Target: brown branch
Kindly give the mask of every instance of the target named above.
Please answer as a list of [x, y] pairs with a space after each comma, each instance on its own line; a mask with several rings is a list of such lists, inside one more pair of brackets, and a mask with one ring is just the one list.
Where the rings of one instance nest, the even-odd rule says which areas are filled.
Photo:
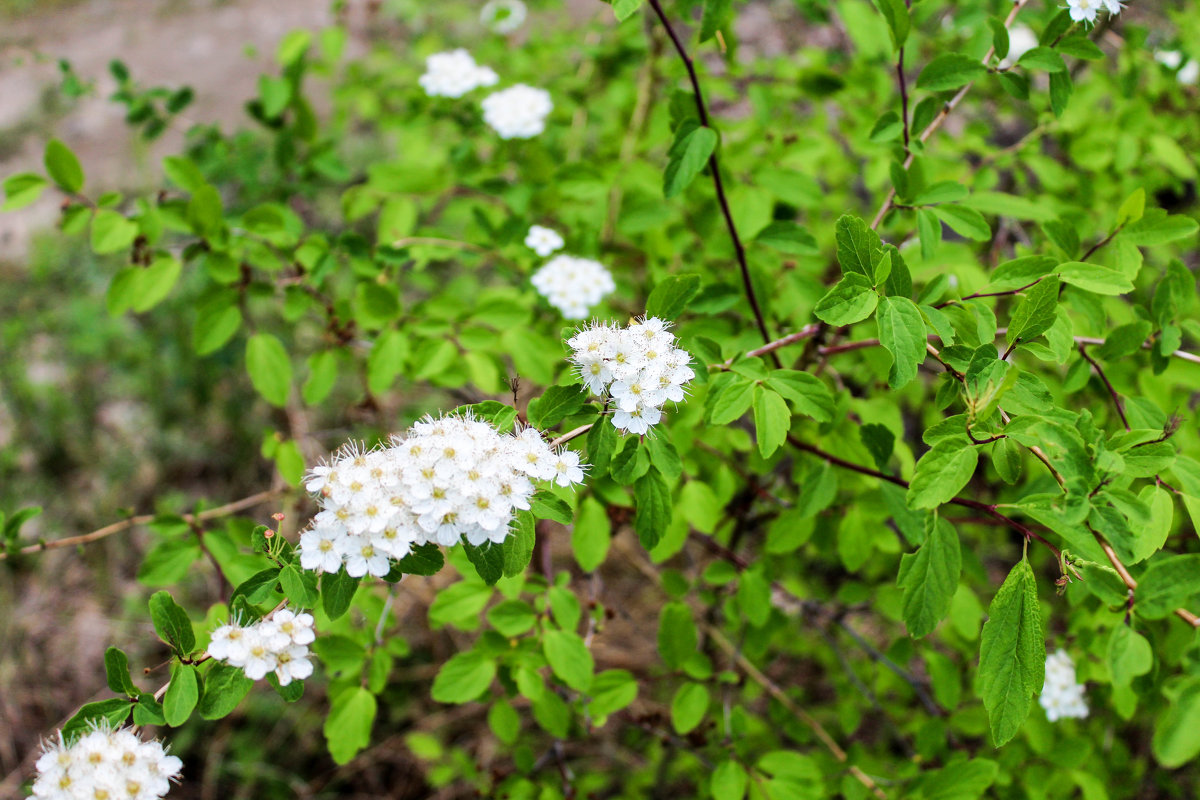
[[592, 422], [578, 427], [566, 433], [551, 441], [548, 446], [554, 448], [563, 444], [588, 432], [596, 423]]
[[1109, 393], [1119, 417], [1126, 430], [1130, 432], [1131, 428], [1122, 405], [1121, 398], [1109, 380], [1099, 363], [1087, 352], [1086, 344], [1080, 342], [1078, 349], [1081, 355], [1095, 370]]
[[[821, 325], [817, 323], [812, 323], [797, 331], [758, 348], [748, 351], [744, 357], [748, 358], [760, 356], [774, 351], [794, 343], [806, 340], [817, 334], [821, 329]], [[710, 365], [710, 368], [725, 370], [729, 369], [737, 358], [733, 357], [720, 364]]]
[[[146, 524], [156, 519], [159, 515], [147, 514], [132, 517], [109, 525], [87, 534], [30, 545], [15, 551], [20, 554], [27, 554], [91, 543], [139, 525]], [[189, 524], [229, 515], [259, 504], [280, 494], [281, 490], [272, 489], [217, 507], [195, 514], [182, 515], [183, 520]], [[0, 560], [7, 558], [12, 553], [0, 552]]]
[[[715, 148], [708, 161], [716, 196], [734, 247], [745, 291], [763, 341], [769, 344], [772, 340], [754, 290], [744, 247], [736, 227], [722, 181], [717, 152]], [[695, 103], [701, 124], [713, 130], [704, 101], [694, 63], [665, 14], [659, 0], [649, 0], [650, 5], [658, 17], [672, 42], [686, 70], [693, 89]], [[777, 356], [772, 356], [777, 367], [781, 366]]]

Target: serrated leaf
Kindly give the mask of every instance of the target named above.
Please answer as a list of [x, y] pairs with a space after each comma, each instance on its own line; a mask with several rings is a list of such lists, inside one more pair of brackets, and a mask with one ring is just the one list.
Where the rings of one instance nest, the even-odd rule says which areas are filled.
[[715, 131], [702, 125], [688, 126], [686, 121], [677, 134], [664, 175], [663, 191], [666, 198], [672, 198], [686, 188], [705, 167], [716, 148], [718, 141], [718, 137]]
[[987, 620], [982, 631], [978, 680], [980, 694], [988, 713], [994, 742], [998, 747], [1013, 738], [1028, 715], [1034, 694], [1040, 691], [1044, 683], [1045, 647], [1035, 576], [1028, 562], [1023, 559], [1010, 572], [989, 607]]
[[587, 397], [585, 391], [578, 384], [569, 386], [551, 386], [538, 398], [529, 404], [527, 415], [530, 424], [539, 429], [544, 430], [556, 425], [566, 417], [580, 412]]
[[1025, 291], [1015, 309], [1009, 323], [1006, 339], [1010, 345], [1018, 341], [1030, 341], [1042, 335], [1052, 327], [1056, 319], [1060, 284], [1057, 277], [1052, 276], [1043, 279], [1034, 286]]
[[917, 88], [933, 91], [945, 91], [957, 89], [987, 74], [987, 68], [979, 61], [957, 53], [947, 53], [937, 57], [923, 68], [916, 83]]
[[326, 573], [321, 576], [320, 594], [324, 611], [331, 620], [335, 620], [345, 614], [348, 610], [359, 585], [359, 579], [351, 576], [344, 569], [334, 573]]
[[1113, 296], [1132, 291], [1134, 287], [1132, 281], [1122, 272], [1106, 266], [1084, 262], [1067, 262], [1059, 266], [1058, 273], [1062, 281], [1093, 293]]
[[666, 278], [658, 283], [647, 299], [646, 304], [646, 316], [656, 317], [666, 320], [674, 320], [681, 314], [691, 300], [699, 293], [701, 280], [698, 274], [684, 274]]
[[958, 585], [961, 569], [961, 555], [958, 535], [950, 521], [930, 513], [926, 518], [925, 540], [916, 553], [902, 556], [897, 585], [904, 591], [902, 614], [911, 636], [920, 637], [928, 635], [947, 614]]
[[200, 716], [206, 720], [215, 720], [225, 717], [234, 710], [254, 685], [254, 681], [246, 677], [243, 669], [229, 664], [217, 663], [207, 672], [204, 682], [204, 693], [200, 700], [198, 708]]
[[780, 394], [759, 384], [754, 387], [753, 407], [757, 444], [761, 456], [766, 459], [783, 444], [790, 428], [791, 414], [786, 402]]
[[1141, 618], [1156, 619], [1168, 616], [1177, 608], [1184, 606], [1200, 595], [1200, 554], [1167, 556], [1153, 561], [1138, 582], [1134, 595], [1134, 610]]
[[864, 320], [874, 312], [880, 299], [867, 278], [859, 274], [851, 273], [844, 276], [817, 304], [813, 313], [824, 322], [840, 327]]
[[634, 529], [646, 550], [652, 550], [662, 538], [671, 521], [672, 515], [671, 493], [665, 479], [657, 468], [651, 466], [648, 471], [634, 483], [635, 516]]
[[479, 576], [488, 586], [494, 585], [504, 574], [504, 549], [501, 545], [488, 542], [481, 545], [464, 544], [464, 550]]
[[819, 422], [827, 422], [831, 420], [835, 409], [835, 401], [832, 393], [826, 385], [813, 375], [799, 370], [772, 370], [767, 379], [767, 384], [786, 399], [792, 402], [796, 411], [811, 417]]
[[889, 386], [894, 389], [902, 387], [916, 377], [918, 366], [925, 361], [927, 343], [925, 323], [920, 311], [912, 301], [903, 297], [884, 297], [879, 302], [876, 318], [878, 327], [880, 344], [892, 354], [893, 360], [888, 379]]
[[940, 205], [931, 207], [934, 214], [958, 234], [974, 241], [987, 241], [991, 239], [991, 230], [986, 220], [981, 213], [964, 205]]
[[883, 279], [877, 275], [877, 267], [883, 256], [883, 247], [879, 235], [860, 218], [852, 215], [842, 215], [835, 224], [835, 233], [838, 261], [844, 275], [856, 274], [866, 278], [870, 287], [875, 285]]
[[788, 221], [777, 221], [771, 223], [758, 233], [756, 240], [784, 253], [795, 255], [813, 255], [819, 253], [819, 247], [817, 241], [806, 229], [794, 222]]
[[967, 483], [973, 475], [979, 455], [975, 448], [958, 439], [940, 439], [917, 463], [915, 473], [907, 493], [907, 502], [910, 507], [916, 509], [934, 508], [954, 497]]

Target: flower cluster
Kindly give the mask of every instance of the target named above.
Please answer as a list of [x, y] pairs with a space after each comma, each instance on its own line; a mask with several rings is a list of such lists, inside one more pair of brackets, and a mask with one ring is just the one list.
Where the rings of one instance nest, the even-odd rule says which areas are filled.
[[523, 243], [535, 252], [538, 256], [545, 257], [558, 250], [564, 246], [564, 241], [561, 235], [552, 229], [537, 225], [532, 225]]
[[504, 34], [510, 33], [520, 28], [527, 16], [527, 8], [522, 0], [489, 0], [482, 8], [480, 12], [480, 22], [487, 27], [497, 33]]
[[502, 542], [508, 535], [515, 509], [529, 510], [535, 480], [553, 481], [562, 487], [582, 482], [584, 473], [577, 452], [551, 449], [536, 429], [526, 428], [515, 435], [501, 434], [488, 423], [466, 416], [448, 416], [436, 419], [427, 418], [415, 424], [403, 437], [393, 437], [389, 447], [365, 451], [352, 444], [338, 453], [329, 464], [316, 467], [306, 475], [305, 487], [317, 496], [322, 508], [300, 540], [301, 567], [334, 573], [344, 565], [349, 576], [386, 576], [392, 559], [404, 558], [414, 545], [434, 543], [449, 547], [465, 539], [473, 545]]
[[1073, 21], [1094, 24], [1101, 9], [1105, 10], [1111, 17], [1119, 14], [1123, 7], [1121, 0], [1067, 0], [1067, 6], [1070, 17]]
[[495, 85], [498, 81], [498, 75], [488, 67], [477, 65], [469, 52], [462, 48], [451, 51], [433, 54], [426, 59], [426, 71], [419, 79], [419, 83], [429, 96], [458, 98], [477, 88]]
[[608, 394], [616, 405], [612, 420], [617, 429], [643, 435], [661, 419], [661, 406], [668, 401], [681, 402], [684, 397], [684, 387], [696, 375], [689, 365], [691, 357], [688, 352], [675, 346], [675, 336], [667, 330], [668, 324], [657, 317], [646, 317], [623, 328], [615, 325], [595, 324], [582, 329], [567, 341], [573, 351], [570, 361], [577, 367], [580, 377], [594, 395]]
[[1176, 78], [1179, 83], [1185, 85], [1195, 85], [1200, 77], [1200, 62], [1195, 59], [1185, 59], [1184, 54], [1178, 50], [1159, 50], [1154, 53], [1155, 60], [1169, 70], [1176, 71]]
[[305, 613], [297, 614], [287, 609], [281, 609], [271, 617], [247, 626], [240, 625], [236, 620], [213, 631], [207, 653], [215, 659], [243, 669], [247, 677], [253, 680], [262, 679], [269, 672], [274, 672], [281, 686], [309, 677], [313, 671], [308, 645], [315, 640], [312, 615]]
[[553, 103], [549, 94], [546, 90], [522, 84], [490, 94], [482, 102], [484, 120], [502, 139], [531, 138], [542, 133], [545, 128], [545, 119], [553, 109]]
[[587, 316], [589, 308], [599, 302], [616, 288], [610, 272], [598, 261], [562, 254], [552, 259], [533, 274], [531, 281], [539, 293], [567, 319], [581, 319]]
[[36, 763], [37, 777], [33, 785], [32, 797], [41, 800], [94, 800], [99, 797], [114, 800], [148, 800], [165, 796], [169, 792], [171, 779], [179, 777], [183, 762], [177, 757], [168, 755], [162, 744], [156, 741], [143, 741], [131, 730], [124, 728], [113, 729], [106, 723], [99, 723], [68, 746], [60, 733], [57, 741], [47, 743]]
[[1075, 669], [1072, 659], [1064, 650], [1060, 649], [1047, 657], [1045, 667], [1045, 682], [1039, 701], [1051, 722], [1064, 718], [1087, 718], [1088, 708], [1084, 694], [1085, 685], [1077, 683]]

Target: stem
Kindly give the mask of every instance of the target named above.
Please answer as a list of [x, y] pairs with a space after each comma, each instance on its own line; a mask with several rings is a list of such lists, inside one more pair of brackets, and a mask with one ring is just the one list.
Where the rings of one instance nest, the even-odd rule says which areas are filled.
[[[806, 340], [817, 334], [822, 327], [817, 323], [812, 323], [797, 331], [760, 347], [749, 351], [745, 354], [745, 358], [757, 357], [774, 351], [794, 343]], [[709, 365], [713, 368], [724, 370], [730, 369], [737, 357], [728, 359], [721, 364]]]
[[589, 423], [578, 427], [566, 433], [551, 441], [548, 446], [552, 449], [588, 432], [596, 423]]
[[[936, 132], [966, 95], [973, 85], [973, 81], [962, 87], [944, 106], [918, 137], [918, 141], [923, 144]], [[870, 225], [871, 229], [877, 229], [882, 222], [888, 211], [893, 207], [896, 194], [894, 186], [889, 192]], [[1006, 29], [1010, 28], [1019, 12], [1030, 0], [1016, 0], [1003, 24]], [[996, 52], [990, 47], [981, 62], [986, 67]], [[909, 153], [903, 164], [904, 168], [909, 169], [915, 157], [914, 153]]]
[[1119, 225], [1103, 239], [1091, 247], [1080, 259], [1080, 261], [1087, 261], [1088, 258], [1112, 241], [1115, 236], [1119, 233], [1124, 225]]
[[1110, 395], [1116, 410], [1126, 430], [1130, 432], [1131, 428], [1123, 408], [1121, 400], [1119, 395], [1107, 377], [1104, 371], [1100, 365], [1086, 350], [1086, 344], [1080, 343], [1078, 349], [1082, 357], [1090, 363], [1102, 381]]
[[899, 48], [896, 70], [901, 101], [901, 113], [903, 128], [903, 138], [906, 157], [911, 157], [910, 142], [910, 130], [908, 108], [908, 96], [907, 85], [904, 70], [904, 46]]
[[[152, 522], [159, 515], [147, 514], [132, 517], [109, 525], [87, 534], [46, 542], [41, 542], [21, 548], [15, 552], [22, 554], [38, 553], [47, 550], [91, 543], [136, 526]], [[231, 503], [195, 514], [182, 515], [183, 520], [188, 523], [203, 521], [228, 515], [255, 506], [280, 494], [281, 490], [274, 489], [255, 494]], [[0, 552], [0, 561], [9, 557], [12, 552]]]
[[1044, 278], [1040, 278], [1028, 284], [1012, 290], [984, 293], [974, 293], [959, 299], [945, 301], [936, 305], [935, 308], [941, 309], [951, 305], [964, 302], [968, 300], [980, 298], [1005, 296], [1017, 294], [1038, 284]]
[[[764, 342], [769, 344], [772, 340], [753, 287], [744, 247], [735, 225], [722, 181], [716, 149], [709, 157], [709, 166], [717, 199], [733, 244], [747, 298]], [[664, 27], [686, 69], [694, 94], [694, 98], [701, 125], [712, 128], [704, 101], [694, 63], [671, 25], [658, 0], [649, 0], [650, 5]], [[781, 366], [778, 357], [773, 357], [777, 367]]]

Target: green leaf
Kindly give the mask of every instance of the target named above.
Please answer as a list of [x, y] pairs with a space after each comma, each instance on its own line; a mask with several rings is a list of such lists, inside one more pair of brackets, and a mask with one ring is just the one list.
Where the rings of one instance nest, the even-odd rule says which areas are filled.
[[1056, 117], [1061, 117], [1067, 106], [1073, 90], [1073, 82], [1069, 71], [1052, 72], [1049, 76], [1049, 89], [1051, 108]]
[[532, 514], [525, 510], [519, 510], [516, 515], [516, 525], [500, 546], [502, 553], [502, 572], [505, 577], [513, 577], [524, 572], [531, 560], [536, 538], [535, 520]]
[[204, 684], [204, 693], [199, 702], [199, 713], [202, 718], [210, 721], [225, 717], [234, 710], [254, 685], [254, 681], [245, 676], [243, 669], [228, 664], [217, 663], [206, 673]]
[[785, 400], [778, 393], [761, 385], [755, 385], [753, 407], [757, 442], [759, 451], [763, 458], [767, 458], [777, 450], [786, 440], [791, 421], [791, 413]]
[[529, 423], [538, 429], [545, 430], [559, 423], [566, 417], [580, 412], [588, 396], [579, 384], [569, 386], [549, 386], [541, 396], [530, 403], [527, 412]]
[[1067, 67], [1061, 55], [1052, 48], [1044, 46], [1039, 46], [1026, 51], [1017, 61], [1018, 65], [1027, 69], [1035, 69], [1053, 73], [1065, 71]]
[[302, 399], [306, 405], [319, 405], [331, 392], [336, 382], [338, 371], [337, 354], [331, 350], [325, 350], [313, 354], [307, 359], [308, 376], [302, 388]]
[[903, 47], [907, 38], [910, 28], [910, 20], [909, 11], [904, 0], [872, 0], [887, 22], [894, 49]]
[[911, 300], [903, 297], [885, 297], [880, 300], [876, 318], [878, 327], [880, 344], [892, 354], [893, 360], [888, 379], [889, 386], [894, 389], [902, 387], [916, 377], [918, 366], [925, 361], [927, 344], [926, 327], [921, 312]]
[[554, 674], [569, 687], [581, 692], [587, 692], [593, 680], [594, 662], [591, 654], [580, 636], [570, 631], [558, 630], [547, 630], [543, 636], [543, 652]]
[[875, 311], [879, 298], [868, 279], [859, 274], [851, 273], [844, 276], [817, 304], [813, 313], [824, 322], [840, 327], [858, 322], [867, 318]]
[[[752, 405], [755, 382], [738, 375], [729, 374], [728, 383], [719, 384], [714, 379], [707, 400], [710, 421], [717, 425], [723, 425], [740, 418]], [[718, 384], [723, 388], [716, 392]], [[614, 460], [614, 474], [616, 470], [616, 460]]]
[[672, 724], [678, 734], [686, 734], [696, 728], [703, 720], [707, 713], [710, 699], [708, 691], [702, 684], [691, 682], [685, 682], [679, 688], [673, 697], [670, 709]]
[[[586, 710], [594, 717], [602, 718], [628, 706], [637, 698], [638, 685], [632, 674], [625, 670], [616, 669], [603, 671], [595, 676], [588, 693], [590, 698]], [[603, 721], [599, 721], [594, 724], [601, 725]]]
[[520, 600], [507, 600], [491, 608], [487, 613], [487, 618], [489, 622], [498, 632], [507, 637], [516, 637], [532, 629], [537, 620], [537, 615], [527, 602]]
[[777, 221], [770, 224], [757, 234], [756, 241], [787, 254], [796, 255], [814, 255], [820, 252], [817, 240], [805, 229], [793, 221]]
[[1155, 729], [1152, 746], [1155, 757], [1162, 766], [1171, 769], [1185, 766], [1200, 754], [1200, 710], [1200, 680], [1192, 678], [1178, 688], [1173, 702], [1158, 719]]
[[981, 213], [964, 205], [939, 205], [931, 208], [934, 214], [958, 234], [975, 241], [987, 241], [991, 239], [991, 230], [986, 220]]
[[552, 493], [544, 490], [535, 493], [530, 499], [530, 509], [536, 518], [553, 520], [565, 525], [570, 525], [573, 521], [574, 515], [569, 505], [564, 501]]
[[603, 475], [608, 472], [612, 457], [615, 452], [618, 439], [617, 430], [607, 418], [598, 417], [589, 431], [586, 438], [587, 460], [590, 464], [594, 474]]
[[999, 770], [997, 762], [980, 758], [976, 758], [969, 761], [953, 763], [939, 770], [924, 773], [919, 781], [920, 793], [914, 796], [926, 800], [978, 800], [986, 795], [988, 789], [996, 780]]
[[967, 483], [973, 475], [978, 459], [978, 450], [959, 439], [948, 438], [939, 440], [917, 463], [915, 472], [907, 493], [907, 503], [913, 509], [934, 508], [954, 497]]
[[434, 700], [441, 703], [452, 703], [459, 704], [471, 701], [479, 697], [490, 685], [496, 673], [496, 664], [492, 659], [475, 650], [468, 650], [457, 654], [443, 664], [434, 680], [431, 693]]
[[731, 17], [731, 10], [732, 0], [704, 0], [699, 37], [699, 41], [702, 43], [714, 37], [716, 32], [727, 25]]
[[116, 693], [136, 697], [140, 692], [133, 682], [129, 672], [128, 660], [124, 652], [116, 647], [109, 647], [105, 653], [104, 659], [107, 683], [109, 688]]
[[1144, 188], [1138, 188], [1125, 199], [1118, 210], [1116, 224], [1122, 227], [1138, 221], [1144, 216], [1146, 195]]
[[339, 765], [347, 763], [361, 750], [369, 744], [371, 731], [377, 711], [377, 700], [366, 688], [355, 686], [346, 689], [332, 697], [329, 713], [324, 722], [323, 731], [331, 757]]
[[612, 0], [612, 5], [615, 17], [618, 22], [622, 22], [630, 17], [638, 11], [644, 0]]
[[219, 191], [211, 185], [204, 183], [195, 189], [187, 205], [187, 217], [192, 229], [197, 235], [208, 238], [216, 236], [221, 230], [224, 225], [222, 200]]
[[1141, 617], [1149, 619], [1163, 618], [1173, 613], [1175, 609], [1186, 605], [1200, 594], [1200, 554], [1166, 556], [1151, 563], [1139, 581], [1134, 595], [1135, 611]]
[[269, 333], [257, 333], [250, 337], [247, 343], [245, 356], [247, 369], [252, 383], [257, 392], [272, 405], [283, 408], [286, 404], [290, 393], [292, 375], [292, 368], [288, 354], [280, 340]]
[[199, 699], [199, 683], [196, 666], [176, 662], [172, 667], [171, 679], [163, 700], [163, 713], [168, 726], [177, 727], [187, 721], [195, 708]]
[[26, 207], [38, 199], [49, 184], [47, 180], [41, 176], [33, 173], [20, 173], [7, 177], [2, 184], [6, 198], [4, 204], [0, 207], [0, 211], [13, 211]]
[[748, 780], [748, 776], [744, 767], [735, 760], [729, 759], [721, 762], [713, 771], [711, 781], [711, 790], [714, 800], [741, 800], [745, 796]]
[[941, 181], [925, 189], [912, 198], [912, 204], [920, 206], [954, 202], [967, 198], [968, 190], [964, 185], [956, 181]]
[[316, 573], [300, 569], [297, 562], [287, 565], [281, 569], [278, 578], [284, 593], [293, 607], [310, 608], [315, 608], [318, 598]]
[[331, 620], [336, 620], [347, 612], [359, 585], [359, 579], [352, 577], [343, 569], [335, 573], [326, 573], [321, 576], [320, 594], [324, 611]]
[[1035, 576], [1028, 562], [1023, 559], [1011, 571], [989, 606], [988, 617], [982, 632], [978, 678], [978, 687], [990, 720], [992, 736], [996, 746], [1003, 745], [1015, 735], [1028, 714], [1034, 694], [1040, 691], [1044, 683], [1045, 647]]
[[1148, 673], [1152, 669], [1154, 661], [1152, 648], [1148, 640], [1126, 624], [1118, 624], [1113, 630], [1109, 639], [1106, 657], [1114, 685], [1128, 686], [1135, 677]]
[[897, 584], [904, 592], [902, 614], [911, 636], [920, 637], [928, 635], [949, 612], [951, 602], [957, 590], [961, 569], [961, 555], [958, 535], [950, 521], [930, 513], [926, 518], [925, 540], [916, 553], [902, 555]]
[[1060, 285], [1058, 277], [1045, 278], [1029, 289], [1025, 291], [1015, 309], [1009, 323], [1006, 339], [1010, 345], [1019, 341], [1030, 341], [1042, 335], [1052, 327], [1056, 318]]
[[578, 517], [571, 533], [571, 546], [580, 568], [587, 572], [593, 571], [605, 560], [611, 540], [611, 523], [603, 506], [593, 498], [588, 497], [581, 500]]
[[195, 637], [192, 624], [185, 611], [175, 603], [169, 592], [160, 590], [149, 598], [149, 609], [152, 621], [159, 637], [174, 648], [181, 655], [190, 654], [195, 647]]
[[1151, 209], [1140, 219], [1130, 224], [1122, 230], [1121, 237], [1138, 246], [1155, 246], [1194, 236], [1200, 228], [1200, 223], [1189, 217], [1182, 215], [1168, 215], [1162, 209]]
[[[877, 119], [868, 135], [870, 141], [876, 143], [883, 143], [895, 140], [902, 134], [904, 125], [898, 113], [894, 110], [888, 110]], [[890, 2], [892, 0], [884, 0]]]
[[242, 314], [235, 301], [220, 295], [199, 306], [193, 330], [192, 344], [198, 356], [208, 355], [223, 347], [236, 333], [240, 327], [243, 319]]
[[856, 274], [865, 278], [871, 287], [883, 279], [877, 276], [877, 267], [883, 256], [883, 247], [879, 235], [860, 218], [852, 215], [842, 215], [835, 224], [835, 234], [837, 246], [837, 258], [842, 271], [845, 276]]
[[653, 549], [662, 538], [671, 522], [672, 514], [671, 492], [661, 472], [655, 467], [650, 467], [646, 474], [636, 480], [634, 484], [635, 513], [634, 528], [643, 546], [648, 550]]
[[784, 369], [771, 371], [766, 383], [786, 399], [792, 402], [796, 411], [811, 417], [819, 422], [827, 422], [832, 419], [835, 408], [835, 401], [832, 393], [826, 385], [813, 375], [801, 371]]
[[61, 732], [65, 741], [72, 742], [81, 734], [87, 731], [94, 725], [102, 721], [107, 721], [111, 727], [118, 727], [126, 721], [133, 706], [127, 698], [111, 698], [104, 700], [85, 704], [61, 727]]
[[58, 139], [51, 139], [47, 143], [44, 153], [44, 164], [51, 179], [64, 191], [71, 194], [78, 194], [84, 186], [84, 174], [79, 161], [73, 152]]
[[894, 450], [895, 434], [885, 425], [878, 423], [863, 424], [859, 429], [860, 440], [871, 455], [879, 469], [884, 470]]
[[698, 642], [697, 632], [690, 608], [685, 603], [675, 601], [665, 604], [660, 613], [658, 637], [658, 650], [665, 664], [674, 669], [680, 668], [695, 653]]
[[698, 274], [685, 274], [669, 277], [659, 282], [646, 300], [646, 316], [656, 317], [666, 320], [674, 320], [680, 315], [695, 296], [699, 293], [701, 280]]
[[987, 68], [979, 61], [957, 53], [947, 53], [937, 57], [922, 70], [917, 80], [916, 88], [934, 91], [945, 91], [957, 89], [987, 74]]
[[464, 550], [479, 576], [488, 586], [494, 585], [504, 574], [504, 548], [500, 545], [488, 542], [478, 546], [464, 543]]
[[688, 120], [681, 125], [669, 154], [669, 160], [664, 175], [663, 191], [666, 198], [672, 198], [686, 188], [705, 167], [716, 148], [718, 141], [717, 133], [710, 128], [698, 124], [693, 120]]
[[96, 212], [91, 223], [90, 245], [93, 251], [100, 255], [114, 253], [125, 250], [130, 247], [138, 234], [138, 225], [117, 212], [105, 208]]
[[1068, 262], [1059, 266], [1058, 273], [1062, 281], [1093, 293], [1113, 296], [1132, 291], [1134, 287], [1132, 281], [1123, 273], [1110, 267], [1084, 262]]

